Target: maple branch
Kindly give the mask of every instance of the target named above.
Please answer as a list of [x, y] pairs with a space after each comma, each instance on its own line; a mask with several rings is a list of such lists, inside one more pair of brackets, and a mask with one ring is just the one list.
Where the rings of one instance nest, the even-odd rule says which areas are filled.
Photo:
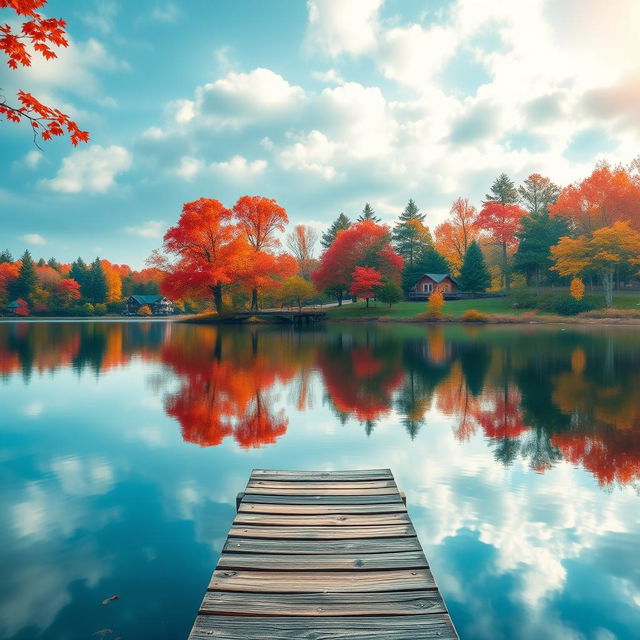
[[[4, 96], [0, 96], [0, 106], [3, 110], [12, 112], [17, 115], [12, 118], [8, 117], [9, 120], [19, 121], [23, 116], [33, 123], [38, 123], [38, 121], [45, 119], [44, 116], [34, 117], [23, 111], [19, 108], [13, 107], [6, 102], [6, 98]], [[43, 149], [37, 144], [37, 128], [32, 125], [33, 139], [33, 143], [38, 150], [43, 151]]]

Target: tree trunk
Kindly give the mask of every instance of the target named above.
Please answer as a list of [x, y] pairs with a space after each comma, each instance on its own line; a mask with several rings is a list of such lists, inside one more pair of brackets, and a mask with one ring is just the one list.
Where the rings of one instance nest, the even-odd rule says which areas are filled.
[[541, 273], [540, 264], [536, 265], [535, 281], [536, 295], [539, 295], [540, 283], [541, 277]]
[[510, 290], [510, 276], [508, 267], [507, 244], [506, 242], [502, 242], [502, 264], [503, 274], [504, 288], [507, 294]]
[[614, 272], [613, 268], [609, 268], [603, 272], [602, 276], [606, 307], [609, 308], [613, 306], [613, 290]]
[[216, 285], [211, 285], [213, 296], [215, 308], [217, 313], [221, 313], [223, 308], [222, 295], [222, 287], [221, 283]]
[[258, 292], [256, 288], [255, 287], [252, 291], [251, 308], [252, 311], [257, 311], [258, 309]]
[[368, 309], [369, 305], [369, 299], [367, 296], [366, 301], [366, 306]]
[[341, 289], [337, 291], [336, 295], [338, 306], [341, 307], [343, 302], [343, 293]]

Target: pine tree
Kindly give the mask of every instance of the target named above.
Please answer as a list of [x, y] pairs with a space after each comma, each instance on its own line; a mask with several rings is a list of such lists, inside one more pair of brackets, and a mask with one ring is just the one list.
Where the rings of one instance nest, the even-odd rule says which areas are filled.
[[550, 254], [550, 247], [556, 245], [562, 236], [569, 235], [567, 220], [558, 216], [551, 217], [548, 212], [544, 211], [540, 213], [523, 216], [521, 220], [521, 228], [516, 234], [520, 244], [514, 256], [514, 269], [526, 275], [528, 279], [533, 278], [537, 290], [545, 274], [547, 279], [557, 277], [550, 269], [554, 262]]
[[8, 249], [4, 249], [0, 254], [0, 263], [13, 262], [13, 258], [12, 255]]
[[459, 278], [461, 288], [463, 291], [476, 292], [484, 292], [490, 286], [491, 278], [484, 259], [482, 252], [478, 243], [474, 240], [469, 246], [465, 255]]
[[327, 231], [323, 233], [320, 242], [320, 243], [326, 250], [333, 243], [339, 231], [348, 229], [351, 225], [349, 218], [345, 214], [341, 212], [336, 220], [332, 224]]
[[41, 257], [37, 263], [38, 267], [41, 267], [46, 266], [46, 261]]
[[106, 302], [108, 290], [107, 280], [99, 257], [97, 257], [92, 264], [88, 276], [88, 291], [89, 295], [87, 296], [94, 305]]
[[27, 249], [21, 258], [21, 264], [18, 277], [13, 283], [12, 290], [12, 296], [15, 298], [23, 298], [28, 300], [35, 290], [36, 284], [36, 279], [35, 266], [30, 253]]
[[549, 210], [549, 206], [555, 204], [560, 194], [561, 190], [559, 186], [555, 184], [548, 178], [544, 177], [539, 174], [531, 174], [518, 189], [519, 197], [522, 204], [532, 216], [548, 214]]
[[81, 257], [78, 257], [78, 259], [72, 263], [69, 274], [69, 278], [73, 279], [80, 285], [83, 298], [89, 298], [89, 273], [85, 264]]
[[513, 183], [505, 173], [502, 173], [493, 183], [490, 188], [490, 193], [485, 195], [485, 201], [498, 202], [504, 205], [515, 204], [518, 202], [519, 196], [518, 191]]
[[381, 218], [375, 215], [375, 212], [369, 203], [365, 203], [365, 207], [363, 209], [362, 214], [358, 217], [357, 221], [360, 222], [367, 220], [370, 220], [377, 224], [381, 223]]
[[424, 226], [425, 215], [419, 213], [419, 210], [412, 199], [410, 199], [392, 232], [393, 239], [396, 250], [411, 267], [415, 260], [432, 242], [431, 235], [428, 228]]
[[406, 292], [410, 291], [419, 279], [426, 273], [449, 273], [449, 265], [441, 254], [430, 244], [422, 252], [415, 261], [413, 265], [405, 264], [402, 275], [402, 287]]
[[47, 261], [47, 265], [57, 271], [60, 271], [60, 263], [53, 257], [52, 257]]

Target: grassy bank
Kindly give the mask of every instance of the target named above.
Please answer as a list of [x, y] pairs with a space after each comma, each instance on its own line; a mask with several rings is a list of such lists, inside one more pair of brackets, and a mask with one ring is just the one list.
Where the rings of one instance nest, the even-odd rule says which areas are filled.
[[[467, 310], [475, 310], [490, 316], [490, 321], [497, 322], [576, 322], [580, 321], [592, 323], [604, 319], [614, 319], [619, 322], [629, 320], [635, 323], [640, 317], [640, 296], [621, 295], [614, 298], [614, 308], [591, 312], [577, 316], [561, 316], [514, 308], [514, 300], [509, 297], [449, 301], [445, 302], [442, 311], [444, 315], [458, 320]], [[364, 301], [344, 306], [325, 309], [330, 320], [354, 320], [371, 319], [406, 320], [414, 319], [427, 310], [427, 304], [423, 302], [402, 302], [391, 307], [378, 303], [366, 307]], [[633, 311], [637, 311], [638, 318], [633, 317], [637, 314]]]

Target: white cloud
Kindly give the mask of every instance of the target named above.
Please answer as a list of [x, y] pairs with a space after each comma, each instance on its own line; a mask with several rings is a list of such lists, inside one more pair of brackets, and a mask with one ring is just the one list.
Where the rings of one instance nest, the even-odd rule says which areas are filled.
[[132, 160], [130, 153], [124, 147], [116, 145], [105, 147], [94, 145], [86, 148], [77, 150], [65, 158], [55, 178], [41, 181], [43, 185], [53, 191], [65, 193], [105, 193], [116, 184], [115, 179], [117, 175], [128, 170], [131, 166]]
[[204, 167], [204, 164], [202, 160], [198, 158], [190, 156], [183, 156], [180, 161], [180, 165], [175, 169], [175, 173], [180, 177], [187, 181], [192, 181]]
[[23, 163], [27, 168], [31, 169], [35, 169], [40, 163], [43, 157], [43, 153], [35, 150], [30, 150], [24, 157]]
[[42, 235], [35, 233], [29, 233], [24, 235], [19, 238], [27, 243], [34, 245], [46, 245], [46, 240]]
[[301, 140], [283, 149], [279, 154], [280, 165], [288, 170], [316, 173], [327, 181], [333, 179], [336, 175], [336, 168], [331, 164], [337, 148], [336, 144], [328, 139], [322, 132], [314, 130]]
[[145, 238], [161, 238], [166, 224], [162, 221], [150, 220], [138, 226], [129, 226], [125, 227], [125, 232]]
[[306, 38], [306, 47], [314, 53], [319, 48], [330, 56], [335, 57], [343, 53], [354, 55], [360, 55], [371, 51], [375, 46], [379, 28], [378, 19], [378, 12], [384, 0], [362, 0], [345, 2], [344, 0], [308, 0], [308, 22]]
[[212, 171], [230, 179], [240, 181], [246, 178], [253, 178], [263, 173], [267, 166], [267, 161], [260, 159], [253, 161], [249, 161], [244, 157], [240, 155], [235, 155], [227, 161], [212, 163], [210, 167]]
[[344, 84], [344, 80], [338, 72], [334, 69], [330, 69], [324, 72], [313, 72], [311, 76], [322, 82], [333, 84]]

